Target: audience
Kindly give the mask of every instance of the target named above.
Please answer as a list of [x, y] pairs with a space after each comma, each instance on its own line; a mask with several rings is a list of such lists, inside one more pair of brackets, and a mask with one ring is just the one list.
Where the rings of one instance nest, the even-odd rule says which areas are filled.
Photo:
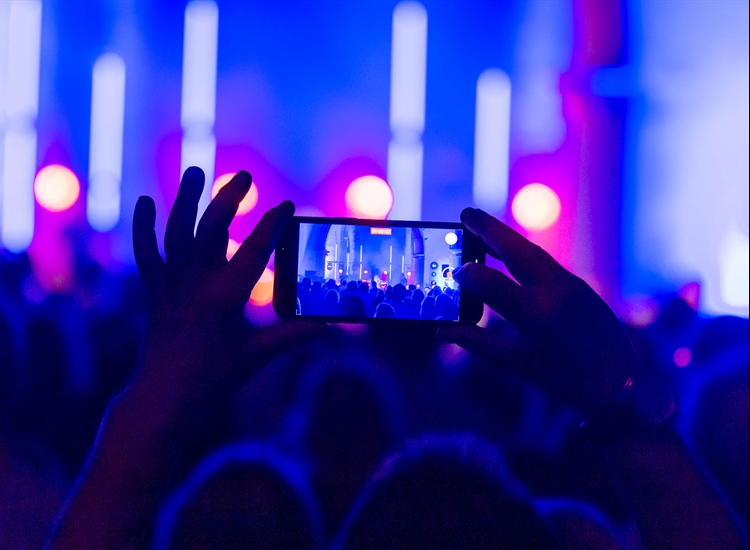
[[[453, 321], [458, 320], [458, 307], [461, 291], [446, 288], [444, 292], [438, 287], [431, 289], [427, 299], [422, 291], [417, 288], [407, 288], [404, 284], [386, 285], [382, 289], [370, 288], [367, 282], [357, 283], [353, 281], [339, 285], [331, 278], [324, 285], [320, 280], [313, 283], [309, 277], [304, 277], [297, 285], [297, 294], [301, 307], [299, 312], [303, 315], [319, 315], [337, 317], [349, 317], [360, 318], [364, 317]], [[382, 302], [388, 305], [389, 309], [383, 309], [378, 316], [377, 309]], [[424, 310], [423, 305], [428, 298], [431, 302]], [[344, 300], [349, 296], [357, 297], [356, 302], [352, 300]], [[431, 303], [438, 299], [436, 308]]]
[[[214, 198], [194, 234], [197, 203], [203, 187], [202, 171], [187, 170], [167, 224], [164, 261], [156, 246], [154, 203], [141, 197], [134, 216], [134, 245], [143, 291], [128, 273], [115, 274], [80, 261], [75, 294], [42, 291], [25, 256], [2, 255], [0, 265], [0, 547], [39, 547], [47, 537], [49, 548], [119, 547], [410, 548], [461, 547], [742, 547], [747, 545], [748, 486], [747, 401], [747, 320], [728, 317], [707, 320], [676, 296], [664, 297], [658, 320], [645, 330], [622, 326], [601, 299], [583, 282], [509, 228], [478, 210], [466, 209], [461, 220], [503, 261], [515, 280], [487, 267], [468, 264], [454, 273], [461, 287], [479, 296], [501, 317], [491, 316], [488, 328], [452, 326], [437, 334], [416, 327], [408, 334], [299, 321], [251, 327], [241, 314], [254, 284], [262, 273], [279, 232], [294, 211], [289, 202], [269, 211], [230, 263], [225, 260], [226, 229], [251, 181], [242, 171]], [[301, 280], [298, 307], [302, 313], [428, 320], [456, 318], [461, 292], [450, 288], [419, 289], [400, 283], [381, 290], [366, 283]], [[693, 350], [692, 362], [677, 367], [672, 356], [681, 346]], [[622, 408], [623, 394], [631, 404], [649, 394], [645, 407]]]

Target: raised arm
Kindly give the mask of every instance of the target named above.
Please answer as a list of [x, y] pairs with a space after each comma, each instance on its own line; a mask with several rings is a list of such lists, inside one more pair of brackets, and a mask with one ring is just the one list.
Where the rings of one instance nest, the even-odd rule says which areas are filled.
[[442, 329], [442, 339], [454, 342], [547, 391], [550, 395], [577, 410], [587, 422], [592, 440], [602, 446], [607, 454], [624, 496], [638, 524], [643, 542], [650, 548], [742, 548], [742, 536], [729, 511], [697, 467], [670, 422], [676, 404], [669, 386], [652, 373], [644, 372], [625, 332], [611, 309], [584, 281], [567, 271], [543, 250], [483, 211], [469, 208], [462, 213], [462, 220], [468, 229], [483, 239], [492, 255], [504, 263], [513, 279], [487, 266], [467, 264], [454, 273], [462, 287], [478, 295], [493, 309], [515, 326], [518, 335], [509, 339], [477, 326]]
[[131, 385], [113, 400], [100, 426], [95, 445], [75, 491], [61, 513], [49, 544], [50, 548], [115, 548], [148, 546], [153, 532], [153, 521], [163, 496], [174, 460], [195, 423], [217, 400], [224, 399], [269, 359], [319, 334], [323, 326], [310, 323], [282, 323], [253, 331], [242, 318], [242, 309], [267, 263], [280, 232], [293, 214], [295, 205], [288, 201], [267, 212], [230, 261], [226, 259], [228, 229], [240, 202], [251, 187], [251, 175], [241, 170], [209, 205], [194, 234], [198, 203], [205, 182], [202, 170], [190, 167], [185, 173], [168, 220], [164, 244], [166, 260], [159, 254], [154, 226], [156, 213], [152, 198], [141, 196], [136, 205], [133, 223], [133, 242], [137, 266], [148, 296], [148, 317], [142, 362]]

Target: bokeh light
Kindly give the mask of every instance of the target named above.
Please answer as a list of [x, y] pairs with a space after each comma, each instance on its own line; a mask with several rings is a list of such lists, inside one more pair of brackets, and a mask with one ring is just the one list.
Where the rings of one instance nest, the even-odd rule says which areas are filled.
[[226, 257], [227, 255], [227, 260], [230, 260], [234, 255], [240, 247], [240, 243], [230, 238], [228, 242]]
[[34, 181], [34, 191], [37, 202], [46, 209], [53, 212], [63, 211], [71, 207], [76, 201], [80, 193], [80, 184], [76, 175], [65, 166], [55, 164], [44, 167], [38, 172]]
[[273, 295], [273, 287], [274, 275], [273, 271], [268, 268], [266, 268], [253, 289], [250, 298], [250, 303], [257, 306], [265, 306], [272, 302]]
[[678, 296], [682, 298], [694, 311], [699, 311], [701, 286], [699, 282], [692, 282], [685, 285], [678, 290]]
[[375, 219], [385, 219], [393, 205], [393, 194], [389, 185], [381, 178], [374, 176], [364, 176], [354, 180], [347, 188], [345, 196], [345, 201], [348, 209], [358, 218]]
[[[238, 208], [237, 215], [242, 215], [248, 213], [257, 205], [258, 199], [258, 189], [254, 181], [245, 198], [241, 202]], [[231, 181], [231, 180], [236, 174], [236, 172], [232, 173], [227, 173], [220, 176], [214, 182], [211, 193], [212, 199], [218, 194], [219, 190]]]
[[658, 301], [652, 297], [646, 296], [635, 296], [627, 300], [624, 305], [624, 309], [621, 313], [621, 315], [627, 323], [634, 327], [643, 328], [652, 324], [657, 319], [660, 309]]
[[681, 368], [685, 367], [691, 363], [692, 357], [692, 353], [688, 348], [682, 347], [676, 350], [673, 355], [673, 361], [675, 365]]
[[553, 225], [559, 218], [561, 207], [559, 198], [553, 190], [541, 183], [532, 183], [522, 188], [515, 196], [512, 203], [512, 212], [515, 219], [521, 226], [530, 231], [538, 231], [546, 229]]
[[456, 234], [457, 233], [452, 232], [448, 232], [445, 236], [445, 242], [450, 246], [457, 244], [458, 238]]

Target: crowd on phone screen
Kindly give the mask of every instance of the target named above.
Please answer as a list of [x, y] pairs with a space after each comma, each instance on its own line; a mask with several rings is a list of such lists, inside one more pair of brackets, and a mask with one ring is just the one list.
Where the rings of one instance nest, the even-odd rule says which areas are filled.
[[[628, 512], [609, 485], [603, 456], [569, 444], [578, 419], [544, 397], [542, 393], [451, 347], [439, 347], [417, 339], [384, 342], [343, 330], [335, 346], [318, 342], [276, 360], [239, 390], [236, 397], [197, 429], [184, 450], [154, 535], [158, 545], [214, 546], [215, 529], [243, 529], [242, 535], [264, 547], [309, 548], [369, 539], [380, 524], [394, 525], [408, 516], [415, 537], [421, 536], [419, 524], [452, 526], [472, 546], [471, 533], [482, 532], [525, 546], [546, 547], [545, 531], [519, 500], [508, 501], [508, 494], [530, 494], [551, 514], [567, 501], [590, 540], [627, 543]], [[0, 548], [40, 547], [83, 465], [108, 402], [126, 385], [138, 363], [144, 324], [144, 301], [141, 286], [134, 272], [102, 267], [84, 253], [76, 255], [73, 278], [64, 289], [48, 290], [36, 278], [27, 255], [0, 255]], [[748, 528], [748, 319], [701, 316], [676, 295], [659, 297], [659, 316], [650, 326], [628, 329], [643, 359], [670, 376], [681, 394], [678, 427], [691, 451]], [[355, 282], [321, 284], [303, 280], [299, 285], [301, 311], [421, 319], [456, 318], [460, 293], [449, 289], [422, 290], [398, 284], [383, 290]], [[491, 319], [490, 330], [511, 330], [501, 318]], [[675, 350], [685, 348], [691, 352], [689, 360], [675, 362]], [[600, 472], [599, 477], [582, 472], [583, 463]], [[496, 521], [500, 508], [514, 525]]]
[[433, 286], [424, 290], [414, 285], [407, 285], [400, 283], [394, 285], [384, 284], [379, 288], [376, 284], [364, 281], [347, 281], [343, 279], [337, 284], [332, 278], [324, 282], [320, 280], [313, 281], [306, 276], [297, 285], [297, 313], [303, 315], [326, 316], [357, 318], [389, 318], [419, 320], [433, 320], [456, 321], [459, 315], [460, 290], [446, 287]]

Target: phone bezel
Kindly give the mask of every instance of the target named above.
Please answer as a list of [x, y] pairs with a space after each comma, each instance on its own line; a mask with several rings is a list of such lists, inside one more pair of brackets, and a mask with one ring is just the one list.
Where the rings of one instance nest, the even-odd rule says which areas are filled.
[[283, 319], [293, 319], [316, 320], [324, 322], [355, 324], [391, 324], [395, 323], [420, 324], [437, 327], [441, 326], [474, 325], [480, 321], [483, 311], [483, 301], [462, 288], [458, 321], [366, 318], [355, 319], [335, 316], [297, 315], [296, 310], [297, 288], [297, 270], [299, 243], [299, 227], [301, 223], [353, 225], [376, 227], [413, 227], [443, 229], [459, 229], [463, 231], [462, 259], [464, 263], [471, 262], [486, 264], [486, 247], [480, 238], [469, 232], [461, 222], [436, 222], [393, 220], [380, 220], [349, 218], [338, 218], [295, 216], [282, 231], [275, 250], [273, 305], [276, 314]]

